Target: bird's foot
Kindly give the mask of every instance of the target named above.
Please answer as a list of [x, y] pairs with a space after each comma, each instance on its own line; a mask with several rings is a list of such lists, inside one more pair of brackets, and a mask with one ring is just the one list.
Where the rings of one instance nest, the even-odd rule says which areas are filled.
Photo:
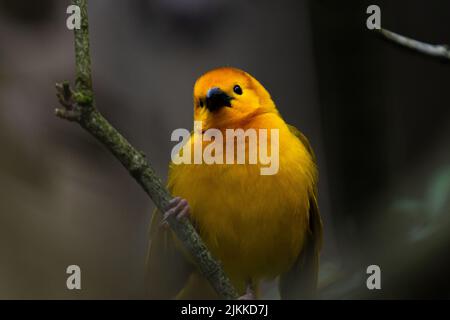
[[252, 286], [250, 285], [248, 285], [246, 289], [246, 293], [238, 298], [238, 300], [256, 300], [256, 296]]
[[188, 203], [186, 199], [183, 199], [179, 197], [175, 197], [169, 201], [169, 203], [163, 216], [163, 219], [161, 223], [161, 227], [166, 228], [169, 226], [167, 220], [170, 216], [174, 216], [175, 218], [179, 220], [183, 218], [189, 218], [190, 214], [190, 208]]

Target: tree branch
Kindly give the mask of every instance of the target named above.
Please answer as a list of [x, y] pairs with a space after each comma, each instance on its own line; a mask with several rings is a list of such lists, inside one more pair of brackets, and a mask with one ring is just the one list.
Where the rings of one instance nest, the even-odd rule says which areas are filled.
[[[89, 47], [89, 32], [87, 10], [87, 0], [72, 0], [73, 4], [79, 6], [81, 13], [81, 26], [80, 30], [74, 29], [75, 37], [76, 77], [74, 92], [69, 86], [68, 81], [56, 85], [57, 94], [61, 107], [55, 110], [56, 115], [63, 119], [76, 122], [104, 145], [122, 164], [150, 197], [160, 211], [164, 212], [172, 196], [163, 185], [151, 166], [146, 160], [144, 154], [136, 150], [101, 114], [97, 109], [95, 105], [92, 85], [91, 66]], [[223, 270], [220, 264], [211, 254], [190, 222], [186, 219], [178, 220], [170, 215], [168, 222], [173, 231], [193, 257], [202, 273], [209, 281], [218, 294], [225, 299], [235, 299], [238, 295]]]
[[422, 54], [436, 58], [442, 59], [446, 61], [450, 60], [450, 48], [446, 45], [433, 45], [415, 40], [401, 35], [390, 31], [385, 29], [375, 29], [376, 33], [377, 32], [385, 38], [394, 43], [401, 46]]

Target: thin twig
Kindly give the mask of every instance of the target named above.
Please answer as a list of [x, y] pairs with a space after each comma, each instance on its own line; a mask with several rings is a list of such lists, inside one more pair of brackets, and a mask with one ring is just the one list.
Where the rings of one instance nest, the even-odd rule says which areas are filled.
[[[89, 32], [87, 10], [87, 0], [73, 0], [73, 4], [80, 7], [81, 15], [81, 26], [79, 30], [75, 29], [75, 46], [76, 72], [75, 91], [71, 90], [67, 82], [56, 85], [57, 95], [61, 105], [55, 112], [58, 117], [78, 123], [105, 146], [124, 166], [150, 197], [160, 211], [164, 212], [169, 202], [172, 197], [145, 158], [144, 154], [136, 150], [101, 114], [95, 106], [92, 84], [91, 67], [89, 48]], [[190, 222], [186, 219], [178, 220], [171, 215], [167, 220], [173, 231], [193, 257], [202, 273], [209, 281], [221, 298], [228, 299], [235, 299], [238, 295], [223, 270], [220, 264], [212, 255]]]
[[433, 45], [415, 40], [401, 35], [385, 29], [374, 29], [385, 38], [401, 46], [420, 53], [429, 56], [445, 60], [450, 60], [450, 48], [446, 45]]

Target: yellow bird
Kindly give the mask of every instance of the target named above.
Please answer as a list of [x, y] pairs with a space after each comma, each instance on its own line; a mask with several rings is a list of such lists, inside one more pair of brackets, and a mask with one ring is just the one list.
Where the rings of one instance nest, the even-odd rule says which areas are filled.
[[[261, 280], [279, 278], [280, 297], [284, 299], [310, 298], [316, 289], [320, 250], [322, 243], [322, 225], [317, 202], [317, 183], [318, 175], [313, 152], [305, 136], [294, 127], [287, 124], [280, 115], [269, 93], [255, 78], [243, 71], [235, 68], [225, 67], [212, 70], [202, 75], [196, 82], [194, 88], [194, 120], [202, 122], [202, 131], [191, 134], [189, 145], [194, 145], [195, 136], [204, 134], [205, 130], [213, 128], [224, 132], [228, 129], [278, 130], [279, 136], [278, 146], [279, 168], [275, 175], [261, 175], [261, 163], [234, 164], [230, 163], [214, 164], [171, 164], [169, 168], [168, 189], [175, 197], [163, 215], [154, 213], [151, 224], [149, 252], [147, 262], [147, 285], [149, 298], [218, 298], [208, 283], [199, 273], [176, 239], [171, 230], [161, 227], [166, 216], [174, 213], [178, 218], [189, 217], [212, 254], [222, 263], [225, 271], [242, 297], [250, 299], [258, 297], [258, 286]], [[246, 139], [246, 157], [250, 153]]]

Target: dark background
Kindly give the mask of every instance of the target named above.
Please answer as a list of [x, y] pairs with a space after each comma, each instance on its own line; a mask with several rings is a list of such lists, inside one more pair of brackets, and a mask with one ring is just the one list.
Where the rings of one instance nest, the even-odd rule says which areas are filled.
[[[382, 9], [382, 27], [430, 43], [450, 43], [450, 2], [444, 0], [422, 1], [361, 1], [187, 0], [121, 1], [91, 0], [89, 10], [94, 89], [99, 109], [135, 146], [145, 152], [159, 174], [165, 179], [171, 148], [170, 133], [177, 128], [192, 128], [192, 88], [196, 78], [211, 68], [226, 65], [242, 68], [255, 76], [268, 89], [285, 119], [302, 130], [309, 138], [317, 154], [320, 172], [320, 205], [325, 225], [325, 240], [320, 277], [320, 298], [450, 298], [450, 284], [446, 273], [450, 266], [450, 200], [450, 65], [400, 48], [385, 41], [366, 28], [366, 6], [377, 3]], [[74, 79], [73, 35], [65, 26], [67, 1], [45, 0], [0, 0], [0, 298], [142, 298], [148, 226], [153, 204], [115, 159], [88, 134], [76, 126], [55, 118], [52, 111], [57, 105], [54, 82]], [[372, 264], [380, 265], [382, 273], [382, 290], [374, 292], [366, 289], [366, 267]], [[78, 264], [82, 271], [82, 291], [66, 290], [66, 266]], [[273, 284], [267, 284], [263, 297], [277, 298]]]

